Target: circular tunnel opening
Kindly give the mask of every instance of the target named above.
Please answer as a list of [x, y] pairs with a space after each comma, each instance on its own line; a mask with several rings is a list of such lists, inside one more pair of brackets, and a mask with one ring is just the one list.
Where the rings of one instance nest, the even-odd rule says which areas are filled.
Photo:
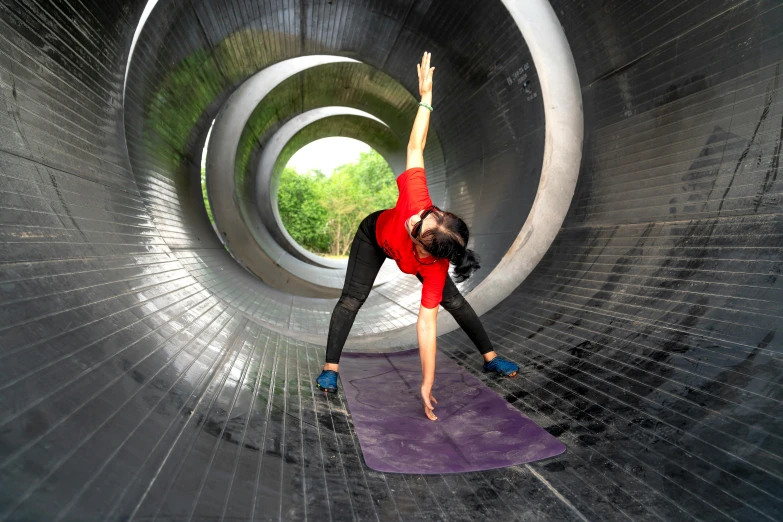
[[346, 261], [350, 250], [352, 235], [361, 220], [372, 212], [393, 207], [397, 196], [395, 177], [391, 167], [384, 157], [367, 144], [359, 140], [345, 137], [329, 137], [316, 140], [302, 147], [288, 161], [280, 175], [276, 192], [272, 195], [285, 230], [299, 246], [314, 254], [331, 260]]
[[[270, 49], [256, 40], [268, 18], [264, 12], [250, 22], [238, 20], [191, 41], [180, 37], [217, 13], [166, 5], [145, 26], [145, 35], [129, 69], [135, 85], [125, 101], [125, 128], [131, 164], [140, 182], [156, 184], [160, 173], [173, 173], [172, 180], [189, 167], [195, 150], [201, 151], [209, 125], [217, 118], [208, 149], [206, 181], [222, 251], [195, 250], [189, 239], [198, 229], [184, 211], [165, 209], [191, 189], [177, 179], [179, 194], [160, 198], [152, 191], [144, 193], [151, 208], [161, 209], [166, 243], [180, 255], [192, 255], [197, 280], [217, 284], [222, 298], [250, 309], [253, 320], [302, 338], [325, 335], [326, 322], [306, 319], [311, 310], [326, 318], [344, 283], [345, 264], [313, 255], [293, 241], [279, 220], [279, 208], [271, 196], [288, 158], [308, 142], [328, 136], [357, 137], [381, 153], [397, 176], [405, 169], [405, 148], [416, 108], [415, 61], [420, 50], [396, 45], [396, 34], [404, 34], [422, 20], [418, 11], [394, 13], [400, 25], [382, 37], [389, 44], [351, 50], [343, 45], [300, 48], [294, 40], [281, 40], [282, 47]], [[529, 272], [548, 246], [565, 211], [578, 164], [581, 118], [575, 82], [556, 67], [569, 52], [549, 33], [523, 23], [527, 19], [542, 19], [537, 12], [521, 18], [503, 2], [490, 5], [499, 35], [468, 51], [476, 59], [466, 60], [445, 34], [434, 34], [423, 45], [441, 57], [438, 101], [425, 152], [428, 184], [433, 203], [462, 217], [471, 229], [471, 247], [482, 256], [482, 269], [460, 288], [481, 314], [496, 304]], [[407, 342], [418, 310], [419, 282], [398, 272], [382, 273], [356, 321], [356, 344], [391, 347]], [[361, 28], [368, 31], [390, 18], [372, 15]], [[554, 48], [552, 59], [539, 61], [534, 54]], [[223, 276], [243, 280], [236, 291], [223, 289], [235, 284]], [[194, 91], [194, 97], [183, 100], [182, 90]], [[546, 78], [540, 74], [539, 62], [547, 66]], [[164, 53], [169, 67], [158, 67]], [[210, 46], [198, 44], [205, 35]], [[221, 273], [231, 263], [231, 275]], [[385, 335], [399, 329], [400, 337]], [[239, 265], [246, 273], [234, 275]], [[444, 323], [441, 332], [454, 328]]]

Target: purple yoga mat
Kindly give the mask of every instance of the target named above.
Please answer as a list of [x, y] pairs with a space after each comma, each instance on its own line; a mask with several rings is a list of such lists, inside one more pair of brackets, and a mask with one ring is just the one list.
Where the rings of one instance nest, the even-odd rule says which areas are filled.
[[434, 474], [479, 471], [521, 464], [548, 458], [564, 452], [565, 446], [474, 377], [442, 354], [438, 355], [433, 395], [439, 401], [434, 410], [438, 421], [430, 421], [425, 416], [420, 395], [421, 369], [418, 350], [384, 354], [345, 353], [340, 363], [340, 378], [366, 463], [371, 468], [378, 471], [417, 474]]

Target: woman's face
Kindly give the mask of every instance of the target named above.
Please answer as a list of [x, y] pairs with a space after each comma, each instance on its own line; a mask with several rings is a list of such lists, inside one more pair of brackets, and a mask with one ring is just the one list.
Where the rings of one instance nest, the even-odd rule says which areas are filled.
[[[405, 226], [408, 233], [412, 240], [417, 243], [421, 244], [418, 240], [414, 239], [411, 235], [414, 228], [419, 221], [421, 221], [420, 215], [426, 211], [423, 210], [418, 213], [412, 216], [405, 221]], [[431, 214], [427, 216], [422, 224], [421, 229], [419, 233], [419, 237], [426, 231], [435, 225], [435, 219]]]

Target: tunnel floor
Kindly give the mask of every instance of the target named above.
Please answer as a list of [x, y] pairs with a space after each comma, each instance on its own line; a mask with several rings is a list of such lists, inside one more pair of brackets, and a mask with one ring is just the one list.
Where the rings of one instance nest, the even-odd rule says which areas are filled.
[[[512, 380], [482, 373], [481, 359], [463, 332], [442, 336], [439, 349], [568, 446], [565, 455], [526, 465], [469, 474], [405, 475], [376, 472], [365, 466], [343, 392], [327, 397], [312, 386], [322, 364], [324, 350], [265, 330], [213, 297], [206, 297], [194, 322], [159, 324], [159, 331], [179, 340], [176, 350], [164, 343], [155, 351], [107, 350], [90, 356], [97, 366], [69, 376], [51, 370], [23, 380], [26, 387], [36, 390], [45, 406], [15, 414], [7, 408], [4, 426], [4, 484], [10, 476], [35, 476], [4, 503], [7, 520], [35, 519], [41, 497], [58, 506], [60, 519], [149, 520], [266, 520], [345, 519], [464, 520], [506, 518], [518, 520], [592, 520], [773, 519], [779, 503], [769, 486], [777, 461], [779, 416], [774, 402], [764, 401], [760, 393], [781, 377], [777, 367], [769, 363], [760, 368], [754, 362], [769, 355], [775, 331], [766, 333], [753, 346], [735, 340], [733, 355], [716, 360], [715, 347], [704, 327], [712, 324], [691, 311], [680, 318], [691, 325], [689, 333], [661, 327], [638, 316], [611, 313], [562, 285], [557, 290], [541, 269], [500, 307], [484, 318], [499, 352], [521, 364], [520, 374]], [[5, 388], [20, 380], [6, 377]]]

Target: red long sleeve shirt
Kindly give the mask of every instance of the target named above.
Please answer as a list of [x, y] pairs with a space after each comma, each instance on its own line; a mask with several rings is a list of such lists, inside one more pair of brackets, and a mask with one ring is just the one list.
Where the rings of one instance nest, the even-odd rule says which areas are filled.
[[412, 216], [432, 206], [426, 183], [426, 177], [424, 168], [413, 168], [404, 172], [397, 180], [399, 195], [395, 208], [381, 212], [376, 224], [376, 240], [387, 255], [394, 259], [401, 271], [408, 274], [420, 274], [423, 279], [423, 285], [421, 303], [425, 308], [435, 308], [440, 304], [449, 266], [448, 259], [438, 259], [431, 256], [418, 259], [414, 252], [414, 244], [405, 226], [405, 222]]

